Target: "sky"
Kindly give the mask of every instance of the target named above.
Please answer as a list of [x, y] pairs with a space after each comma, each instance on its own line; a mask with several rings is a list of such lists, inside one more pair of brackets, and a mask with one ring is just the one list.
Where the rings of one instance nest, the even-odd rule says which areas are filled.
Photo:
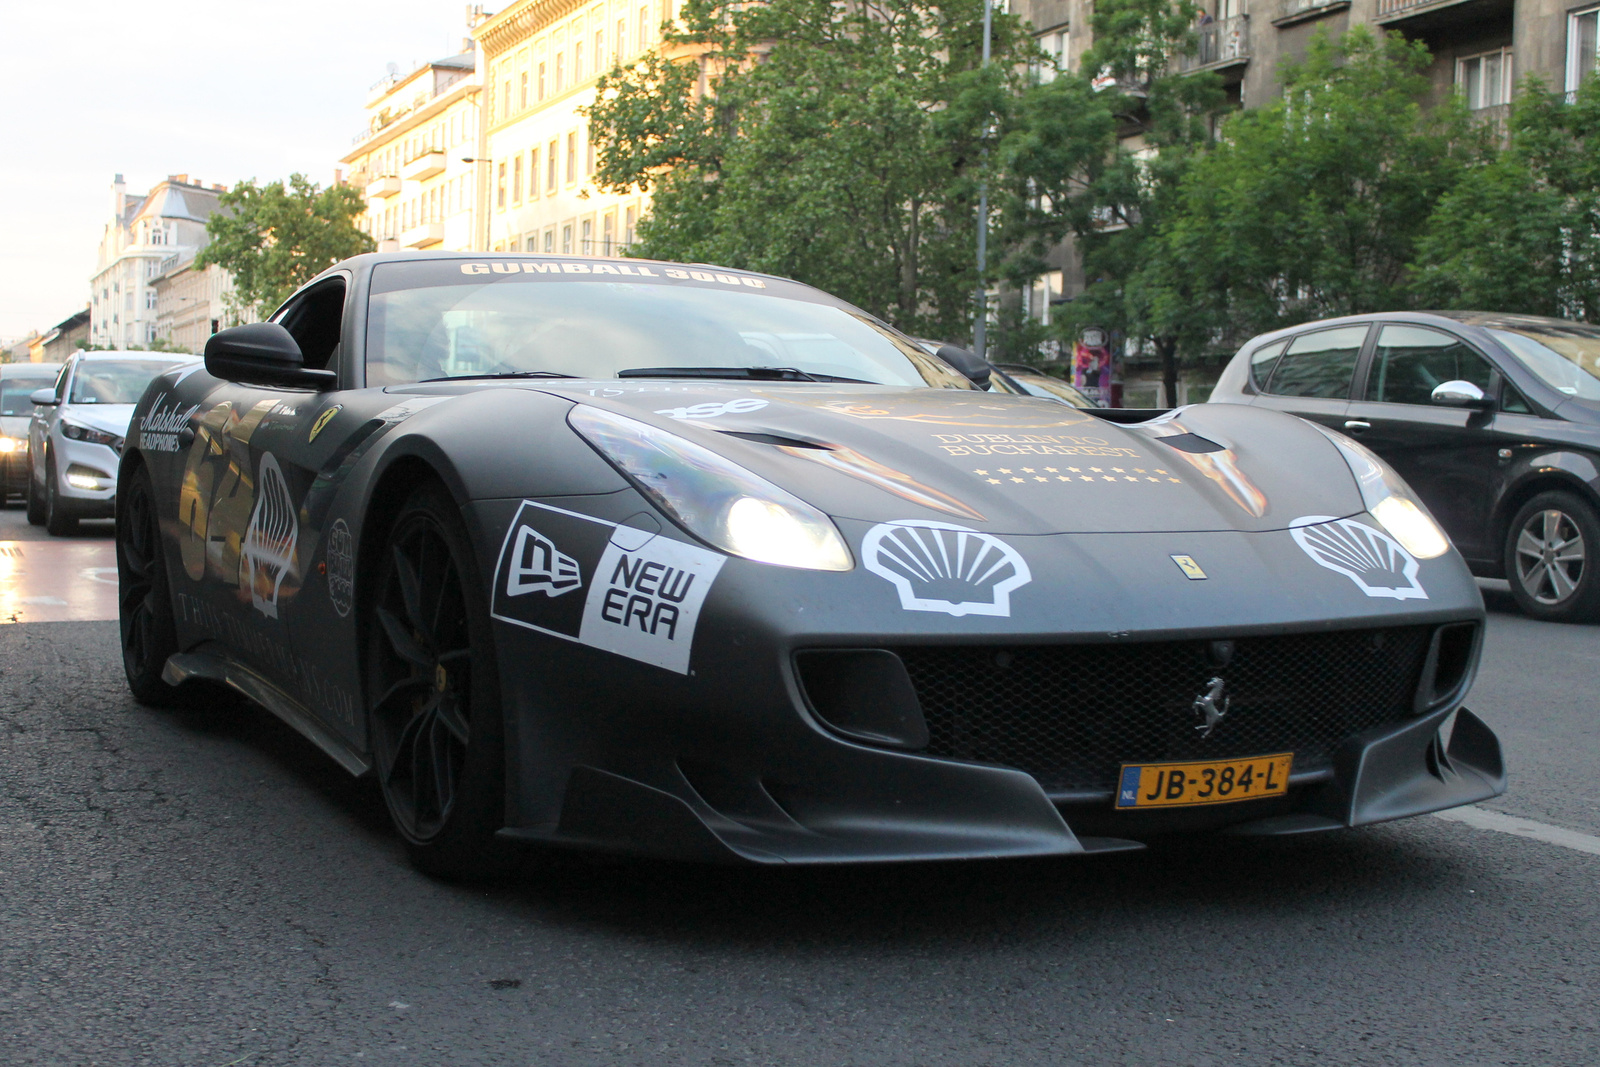
[[45, 331], [86, 305], [97, 247], [111, 211], [111, 183], [123, 173], [130, 193], [142, 193], [171, 173], [230, 186], [243, 178], [267, 182], [300, 172], [325, 186], [365, 120], [365, 94], [393, 62], [405, 73], [421, 62], [456, 53], [467, 33], [462, 0], [166, 0], [39, 2], [0, 0], [0, 176], [0, 340], [12, 341], [34, 330]]

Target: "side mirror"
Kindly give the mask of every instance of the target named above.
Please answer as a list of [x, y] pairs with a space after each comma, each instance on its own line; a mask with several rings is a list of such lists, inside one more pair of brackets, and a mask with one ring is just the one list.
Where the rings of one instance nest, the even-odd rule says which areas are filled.
[[298, 344], [284, 327], [276, 323], [264, 322], [231, 327], [212, 336], [206, 343], [204, 357], [206, 370], [215, 377], [242, 384], [326, 390], [336, 386], [337, 376], [333, 371], [305, 368]]
[[949, 343], [940, 347], [936, 353], [937, 357], [950, 365], [980, 388], [987, 389], [990, 383], [992, 369], [989, 363], [964, 348]]
[[1462, 380], [1452, 380], [1441, 383], [1432, 390], [1431, 399], [1433, 404], [1445, 406], [1481, 409], [1487, 409], [1493, 406], [1493, 400], [1485, 396], [1481, 388], [1470, 382]]
[[37, 406], [57, 406], [60, 402], [53, 387], [46, 387], [34, 391], [30, 395], [30, 402]]

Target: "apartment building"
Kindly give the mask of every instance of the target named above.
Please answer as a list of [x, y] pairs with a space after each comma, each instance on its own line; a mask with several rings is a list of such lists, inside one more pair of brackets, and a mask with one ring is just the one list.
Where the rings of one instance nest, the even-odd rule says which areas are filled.
[[636, 192], [618, 195], [600, 190], [593, 181], [597, 159], [581, 109], [594, 101], [596, 79], [615, 65], [636, 61], [660, 43], [661, 25], [676, 14], [676, 0], [517, 0], [473, 30], [482, 58], [486, 134], [485, 153], [490, 166], [485, 229], [486, 246], [497, 251], [526, 251], [586, 255], [617, 255], [632, 242], [639, 218], [648, 207], [648, 197]]
[[185, 174], [171, 175], [142, 195], [130, 194], [120, 173], [112, 183], [111, 220], [105, 225], [90, 286], [90, 341], [98, 345], [117, 348], [147, 347], [157, 339], [157, 294], [151, 283], [163, 270], [162, 264], [173, 256], [193, 256], [207, 243], [206, 221], [217, 208], [222, 185], [207, 186]]
[[[403, 75], [393, 69], [370, 88], [365, 106], [368, 120], [341, 161], [352, 169], [348, 180], [366, 194], [366, 212], [358, 224], [375, 239], [379, 251], [408, 249], [469, 250], [481, 246], [479, 220], [486, 164], [481, 161], [481, 90], [476, 49], [469, 38], [459, 54], [428, 62]], [[469, 24], [481, 17], [481, 9], [469, 9]]]

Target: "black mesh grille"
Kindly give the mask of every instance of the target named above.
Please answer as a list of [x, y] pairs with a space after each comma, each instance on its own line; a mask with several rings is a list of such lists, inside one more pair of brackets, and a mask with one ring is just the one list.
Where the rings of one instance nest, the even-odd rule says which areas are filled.
[[[1210, 640], [1127, 644], [899, 648], [930, 728], [929, 754], [1005, 764], [1027, 771], [1053, 790], [1112, 790], [1121, 763], [1245, 756], [1293, 751], [1295, 771], [1326, 768], [1338, 743], [1351, 734], [1409, 717], [1430, 634], [1429, 626], [1235, 639], [1230, 653]], [[1205, 738], [1196, 727], [1202, 718], [1193, 704], [1216, 677], [1225, 680], [1226, 715]]]

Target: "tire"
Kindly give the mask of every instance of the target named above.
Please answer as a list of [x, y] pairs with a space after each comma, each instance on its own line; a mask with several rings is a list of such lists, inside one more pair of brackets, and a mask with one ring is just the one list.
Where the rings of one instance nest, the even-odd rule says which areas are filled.
[[30, 525], [37, 526], [43, 525], [46, 518], [44, 502], [34, 480], [30, 463], [25, 485], [26, 501], [26, 518]]
[[44, 506], [45, 513], [44, 524], [48, 533], [54, 536], [62, 536], [74, 534], [78, 529], [78, 519], [68, 511], [66, 502], [60, 497], [57, 477], [53, 455], [46, 453], [46, 490]]
[[115, 545], [119, 584], [119, 620], [123, 663], [130, 691], [141, 704], [161, 707], [178, 706], [180, 690], [161, 679], [167, 658], [178, 651], [175, 618], [151, 480], [148, 471], [141, 466], [128, 478], [116, 511]]
[[1571, 491], [1548, 491], [1535, 496], [1519, 509], [1509, 527], [1505, 547], [1505, 568], [1514, 598], [1525, 614], [1537, 619], [1562, 622], [1593, 621], [1600, 618], [1600, 519], [1591, 505]]
[[397, 515], [382, 546], [370, 595], [363, 598], [367, 715], [376, 775], [394, 825], [405, 842], [412, 864], [429, 875], [450, 880], [478, 879], [506, 872], [514, 850], [494, 836], [504, 821], [503, 719], [487, 602], [467, 531], [454, 501], [440, 485], [430, 483], [416, 490]]

